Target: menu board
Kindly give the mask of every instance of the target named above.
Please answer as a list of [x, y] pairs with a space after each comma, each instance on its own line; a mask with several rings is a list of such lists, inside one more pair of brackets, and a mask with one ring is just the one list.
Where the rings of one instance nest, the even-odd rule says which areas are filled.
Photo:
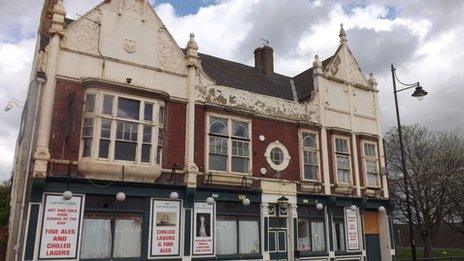
[[195, 202], [194, 205], [194, 224], [193, 222], [194, 230], [193, 251], [193, 255], [213, 255], [214, 253], [214, 204], [210, 205], [206, 203], [202, 202]]
[[83, 199], [83, 195], [74, 195], [70, 200], [64, 200], [62, 195], [52, 194], [46, 194], [44, 200], [43, 216], [39, 252], [39, 259], [77, 259], [79, 236]]
[[180, 217], [181, 205], [180, 201], [162, 200], [158, 200], [154, 199], [152, 202], [152, 209], [151, 246], [150, 255], [151, 257], [162, 256], [179, 256], [180, 236]]
[[347, 234], [348, 250], [360, 250], [359, 234], [358, 225], [358, 216], [357, 211], [354, 211], [348, 208], [346, 209], [345, 210], [345, 215]]

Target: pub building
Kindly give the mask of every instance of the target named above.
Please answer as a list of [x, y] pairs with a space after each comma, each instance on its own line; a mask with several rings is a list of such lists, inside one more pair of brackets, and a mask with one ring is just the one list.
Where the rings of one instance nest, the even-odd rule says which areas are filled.
[[105, 0], [76, 20], [67, 19], [63, 0], [45, 0], [41, 17], [29, 88], [16, 148], [7, 260], [364, 260], [395, 260], [395, 253], [391, 230], [391, 207], [388, 192], [380, 124], [377, 83], [372, 74], [366, 78], [349, 48], [345, 30], [341, 25], [339, 45], [332, 56], [323, 60], [316, 55], [304, 71], [295, 76], [286, 76], [274, 72], [273, 48], [267, 44], [254, 49], [254, 67], [199, 52], [193, 33], [180, 48], [147, 0]]

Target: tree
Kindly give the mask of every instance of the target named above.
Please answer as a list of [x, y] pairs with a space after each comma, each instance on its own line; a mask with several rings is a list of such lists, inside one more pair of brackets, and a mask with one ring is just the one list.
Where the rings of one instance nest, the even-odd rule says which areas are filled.
[[[419, 125], [403, 126], [403, 136], [406, 164], [408, 176], [410, 196], [409, 204], [411, 209], [413, 226], [419, 233], [424, 243], [424, 257], [432, 257], [432, 241], [444, 219], [451, 213], [453, 199], [451, 189], [457, 173], [464, 168], [464, 139], [454, 132], [440, 131], [431, 131]], [[393, 128], [385, 136], [385, 145], [390, 184], [392, 192], [392, 198], [396, 208], [396, 221], [403, 223], [408, 223], [407, 216], [407, 207], [408, 203], [405, 196], [405, 188], [397, 128]]]
[[9, 218], [10, 212], [10, 195], [11, 183], [8, 181], [2, 181], [4, 182], [0, 182], [0, 227], [4, 227], [8, 225]]
[[464, 237], [464, 188], [464, 169], [463, 169], [456, 174], [454, 181], [451, 188], [451, 193], [452, 197], [451, 204], [451, 210], [447, 218], [447, 222], [451, 229], [459, 233]]

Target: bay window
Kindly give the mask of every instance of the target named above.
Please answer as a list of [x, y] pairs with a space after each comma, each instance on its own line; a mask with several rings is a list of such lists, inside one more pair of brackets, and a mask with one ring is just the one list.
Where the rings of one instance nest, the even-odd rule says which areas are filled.
[[302, 159], [303, 168], [302, 166], [303, 176], [303, 180], [319, 181], [319, 153], [318, 138], [317, 133], [307, 132], [301, 132], [301, 152], [303, 160]]
[[300, 251], [304, 251], [325, 252], [326, 250], [325, 224], [324, 211], [322, 210], [317, 210], [315, 206], [298, 206], [298, 217], [297, 249]]
[[86, 95], [85, 100], [82, 139], [82, 157], [86, 157], [94, 159], [113, 162], [118, 161], [133, 162], [137, 164], [146, 164], [151, 165], [160, 163], [160, 159], [162, 155], [164, 119], [164, 104], [159, 101], [140, 98], [107, 92], [90, 90]]
[[338, 183], [351, 183], [351, 161], [350, 146], [350, 142], [349, 138], [343, 138], [335, 137], [334, 141], [335, 141], [334, 147], [335, 157], [336, 175]]
[[377, 147], [376, 143], [370, 142], [363, 142], [363, 150], [364, 168], [367, 185], [369, 187], [379, 187], [379, 181], [380, 177], [379, 172], [379, 166], [378, 168], [379, 160], [377, 151]]
[[231, 172], [236, 173], [249, 173], [250, 171], [251, 160], [250, 155], [250, 123], [246, 121], [242, 120], [221, 117], [209, 116], [208, 145], [209, 150], [208, 159], [208, 169], [211, 171]]

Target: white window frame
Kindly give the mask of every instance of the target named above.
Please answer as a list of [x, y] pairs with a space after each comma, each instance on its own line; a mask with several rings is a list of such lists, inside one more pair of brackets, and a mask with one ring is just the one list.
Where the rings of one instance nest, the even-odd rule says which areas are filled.
[[[117, 92], [98, 89], [87, 89], [84, 94], [84, 101], [88, 95], [95, 95], [95, 102], [94, 113], [85, 112], [85, 103], [84, 105], [82, 119], [82, 126], [85, 119], [89, 118], [93, 119], [93, 130], [91, 151], [90, 156], [83, 157], [83, 132], [81, 130], [79, 156], [79, 160], [84, 159], [88, 159], [98, 161], [125, 164], [152, 166], [162, 166], [163, 152], [162, 149], [158, 165], [156, 157], [158, 146], [159, 136], [158, 138], [159, 130], [165, 128], [164, 123], [159, 122], [159, 115], [160, 107], [165, 107], [165, 103], [158, 100]], [[137, 140], [135, 160], [133, 161], [114, 159], [114, 153], [116, 138], [117, 121], [124, 121], [138, 124], [137, 129]], [[140, 101], [139, 116], [139, 120], [135, 120], [117, 117], [117, 110], [118, 98], [125, 98]], [[108, 150], [108, 158], [99, 158], [99, 147], [101, 136], [101, 127], [102, 119], [107, 119], [111, 120], [110, 142]], [[143, 125], [152, 125], [150, 160], [149, 162], [142, 162], [141, 159], [143, 139]], [[112, 115], [103, 114], [103, 103], [104, 95], [109, 95], [113, 96]], [[153, 103], [152, 121], [140, 120], [143, 119], [145, 110], [145, 103]], [[166, 113], [165, 108], [163, 113]]]
[[[379, 188], [381, 187], [380, 168], [380, 162], [378, 150], [378, 143], [373, 141], [370, 141], [364, 140], [361, 142], [362, 148], [362, 155], [363, 169], [365, 182], [365, 186], [369, 188]], [[372, 185], [368, 184], [367, 164], [366, 160], [374, 160], [376, 161], [377, 171], [377, 185]], [[365, 144], [369, 144], [374, 145], [375, 149], [375, 157], [370, 156], [366, 156], [365, 149]]]
[[[300, 166], [301, 180], [305, 181], [316, 182], [320, 182], [321, 180], [321, 161], [320, 150], [319, 133], [316, 131], [305, 129], [303, 129], [299, 131], [299, 136]], [[304, 165], [304, 152], [305, 150], [309, 150], [313, 152], [317, 153], [318, 171], [317, 175], [317, 179], [306, 179], [305, 174]], [[304, 141], [303, 136], [305, 133], [310, 134], [314, 134], [316, 137], [316, 148], [303, 147], [303, 143]]]
[[[287, 149], [284, 145], [277, 140], [269, 144], [264, 155], [266, 158], [267, 162], [270, 166], [273, 169], [277, 171], [281, 171], [285, 170], [288, 166], [291, 158]], [[283, 160], [281, 164], [277, 165], [272, 161], [271, 156], [271, 152], [274, 148], [278, 148], [282, 150], [283, 156]]]
[[[207, 113], [207, 117], [205, 129], [205, 166], [206, 172], [227, 174], [242, 175], [252, 175], [252, 135], [252, 120], [235, 116], [213, 113]], [[228, 122], [227, 127], [227, 146], [228, 144], [227, 153], [227, 162], [226, 171], [216, 170], [209, 170], [210, 138], [210, 134], [211, 118], [218, 118], [226, 120]], [[249, 164], [247, 173], [243, 172], [232, 172], [232, 138], [236, 136], [232, 136], [232, 120], [244, 122], [248, 123], [248, 131], [249, 139], [248, 137], [249, 149]]]
[[[353, 162], [352, 155], [351, 140], [349, 137], [338, 135], [333, 135], [332, 141], [333, 145], [333, 158], [334, 166], [335, 178], [336, 184], [349, 185], [353, 185]], [[348, 150], [350, 173], [349, 178], [349, 182], [340, 182], [338, 179], [339, 175], [338, 173], [337, 158], [336, 141], [337, 139], [346, 140], [348, 144]]]

